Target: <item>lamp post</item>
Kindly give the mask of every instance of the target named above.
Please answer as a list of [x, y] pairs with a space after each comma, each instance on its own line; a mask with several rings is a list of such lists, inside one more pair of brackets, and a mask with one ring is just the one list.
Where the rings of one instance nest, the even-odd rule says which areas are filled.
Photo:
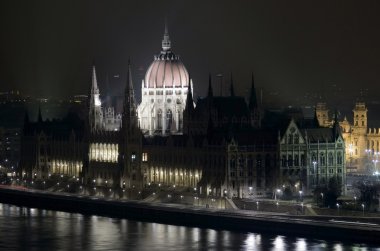
[[339, 216], [339, 212], [340, 206], [338, 202], [336, 205], [337, 206], [338, 214]]
[[312, 163], [313, 164], [314, 176], [314, 185], [316, 188], [317, 184], [316, 173], [316, 169], [317, 161], [314, 160]]
[[299, 191], [300, 202], [301, 200], [302, 202], [302, 197], [303, 191]]
[[363, 216], [364, 216], [364, 212], [365, 206], [366, 205], [362, 204], [361, 203], [362, 209]]
[[320, 193], [322, 202], [322, 205], [324, 205], [324, 193]]
[[372, 161], [374, 165], [374, 171], [373, 175], [377, 176], [376, 177], [376, 179], [378, 179], [379, 171], [378, 173], [377, 167], [377, 163], [380, 161], [377, 159], [373, 159]]
[[275, 198], [273, 199], [277, 200], [277, 193], [280, 193], [282, 191], [280, 189], [276, 189], [275, 194]]

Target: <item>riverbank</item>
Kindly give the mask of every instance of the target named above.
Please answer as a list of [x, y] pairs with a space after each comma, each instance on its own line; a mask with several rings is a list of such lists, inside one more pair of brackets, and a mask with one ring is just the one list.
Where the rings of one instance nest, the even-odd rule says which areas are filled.
[[20, 190], [4, 188], [0, 188], [0, 203], [6, 203], [20, 206], [53, 210], [94, 215], [98, 215], [144, 221], [186, 226], [241, 231], [264, 232], [275, 234], [281, 234], [291, 236], [298, 236], [345, 241], [360, 243], [379, 243], [380, 237], [380, 226], [376, 224], [349, 222], [345, 219], [341, 219], [334, 217], [333, 221], [326, 218], [322, 219], [296, 218], [278, 214], [259, 213], [255, 212], [240, 210], [225, 210], [205, 208], [168, 204], [161, 204], [137, 201], [112, 200], [80, 195], [53, 193], [49, 193], [41, 191], [29, 190]]

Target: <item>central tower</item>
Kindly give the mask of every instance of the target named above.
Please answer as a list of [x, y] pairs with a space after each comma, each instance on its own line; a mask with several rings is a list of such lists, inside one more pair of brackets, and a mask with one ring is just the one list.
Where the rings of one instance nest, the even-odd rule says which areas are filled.
[[181, 133], [183, 126], [183, 111], [185, 107], [188, 87], [190, 82], [192, 91], [192, 84], [189, 80], [189, 75], [185, 67], [178, 57], [171, 49], [171, 43], [167, 27], [165, 24], [165, 30], [162, 42], [162, 49], [159, 55], [155, 56], [153, 61], [149, 67], [142, 83], [142, 101], [138, 108], [138, 112], [140, 127], [144, 134], [152, 135], [157, 134], [163, 135]]

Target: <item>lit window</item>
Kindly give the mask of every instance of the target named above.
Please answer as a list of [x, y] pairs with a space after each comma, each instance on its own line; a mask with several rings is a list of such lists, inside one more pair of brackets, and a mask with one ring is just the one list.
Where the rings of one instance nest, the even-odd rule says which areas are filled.
[[147, 162], [148, 160], [148, 155], [145, 151], [142, 155], [142, 160], [143, 162]]
[[132, 153], [131, 158], [132, 162], [134, 162], [136, 158], [136, 154], [134, 153]]

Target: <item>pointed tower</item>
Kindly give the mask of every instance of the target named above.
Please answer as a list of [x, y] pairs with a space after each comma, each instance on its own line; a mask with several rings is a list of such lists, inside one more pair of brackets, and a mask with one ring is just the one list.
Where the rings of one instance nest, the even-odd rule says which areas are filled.
[[38, 114], [38, 123], [42, 123], [43, 122], [41, 108], [39, 105]]
[[341, 137], [341, 129], [340, 125], [338, 121], [338, 113], [336, 109], [335, 111], [334, 117], [333, 128], [333, 134], [335, 141], [340, 135]]
[[91, 88], [89, 96], [89, 122], [90, 130], [93, 131], [99, 130], [103, 129], [103, 115], [100, 98], [100, 94], [97, 81], [95, 66], [93, 66], [92, 71], [92, 77]]
[[254, 83], [254, 76], [252, 72], [251, 88], [249, 100], [249, 108], [252, 112], [255, 108], [256, 110], [258, 106], [257, 100], [256, 91]]
[[161, 44], [162, 48], [159, 54], [154, 56], [154, 60], [148, 68], [141, 86], [141, 94], [142, 100], [137, 109], [139, 120], [139, 125], [143, 133], [151, 135], [158, 134], [164, 135], [181, 133], [183, 128], [183, 113], [186, 103], [187, 92], [189, 81], [189, 75], [185, 67], [178, 56], [172, 51], [171, 41], [169, 35], [167, 23], [165, 26], [164, 32]]
[[165, 20], [165, 27], [164, 34], [162, 42], [162, 50], [165, 51], [170, 51], [171, 47], [171, 43], [168, 30], [167, 22]]
[[331, 127], [331, 122], [329, 119], [329, 114], [328, 116], [329, 111], [327, 107], [326, 103], [322, 102], [318, 102], [316, 106], [316, 113], [319, 124], [319, 126], [324, 127]]
[[260, 110], [258, 106], [257, 101], [256, 91], [254, 83], [254, 76], [252, 72], [251, 88], [248, 107], [250, 112], [251, 127], [252, 126], [255, 128], [260, 128], [261, 124], [261, 115]]
[[125, 89], [124, 97], [123, 112], [123, 116], [122, 127], [126, 128], [137, 127], [138, 127], [138, 120], [136, 110], [136, 105], [135, 101], [133, 84], [132, 77], [130, 61], [128, 61], [127, 79]]
[[233, 81], [233, 77], [231, 72], [231, 78], [230, 82], [231, 80], [230, 85], [230, 96], [233, 97], [235, 96], [234, 88]]
[[194, 104], [192, 92], [192, 83], [190, 77], [189, 78], [189, 83], [187, 93], [186, 101], [186, 105], [183, 114], [184, 121], [183, 119], [184, 128], [183, 132], [187, 134], [190, 134], [192, 123], [193, 116], [194, 110]]
[[127, 79], [125, 88], [122, 121], [122, 126], [120, 131], [122, 140], [119, 155], [122, 156], [119, 161], [122, 169], [122, 176], [120, 182], [123, 186], [141, 188], [143, 184], [141, 168], [142, 154], [142, 134], [139, 128], [138, 123], [132, 78], [131, 67], [130, 61], [128, 62]]

